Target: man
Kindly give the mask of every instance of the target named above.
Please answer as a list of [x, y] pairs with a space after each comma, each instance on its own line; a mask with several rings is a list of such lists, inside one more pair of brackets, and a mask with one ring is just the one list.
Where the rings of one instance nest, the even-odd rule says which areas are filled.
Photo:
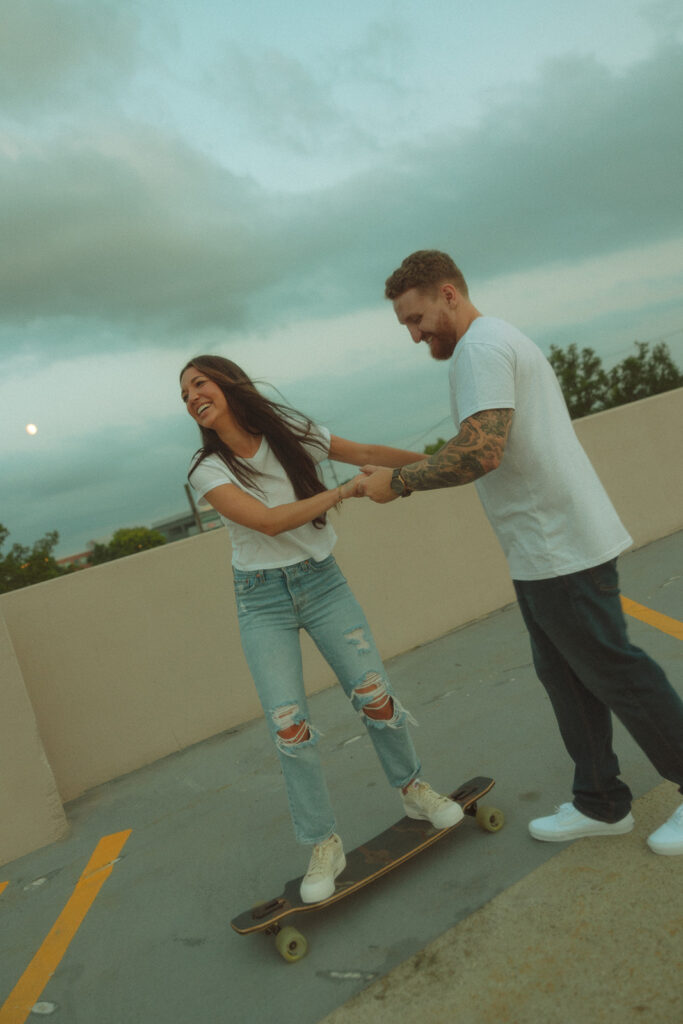
[[[559, 385], [549, 363], [534, 343], [505, 321], [482, 315], [470, 301], [466, 282], [449, 255], [431, 250], [412, 253], [387, 280], [385, 293], [415, 343], [426, 342], [434, 359], [448, 361], [452, 411], [457, 434], [431, 457], [398, 470], [364, 467], [367, 477], [359, 486], [367, 496], [380, 504], [419, 491], [475, 482], [481, 501], [507, 557], [519, 603], [530, 637], [536, 672], [548, 692], [567, 749], [575, 764], [573, 802], [562, 805], [555, 814], [530, 822], [531, 836], [549, 842], [586, 836], [623, 834], [633, 828], [630, 790], [619, 778], [619, 765], [612, 747], [611, 711], [619, 717], [662, 776], [677, 783], [683, 793], [683, 703], [658, 665], [644, 652], [629, 643], [619, 597], [616, 556], [632, 543], [574, 432]], [[683, 854], [683, 804], [647, 841], [654, 853]]]

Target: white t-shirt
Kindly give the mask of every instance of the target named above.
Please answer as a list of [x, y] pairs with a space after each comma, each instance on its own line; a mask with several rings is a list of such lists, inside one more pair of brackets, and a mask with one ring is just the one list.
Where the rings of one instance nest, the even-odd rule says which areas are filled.
[[[288, 566], [309, 558], [320, 561], [330, 554], [336, 541], [336, 534], [328, 521], [321, 529], [310, 523], [272, 537], [221, 517], [230, 534], [233, 552], [231, 564], [242, 570], [255, 570]], [[258, 450], [252, 458], [243, 460], [258, 473], [257, 481], [262, 491], [242, 485], [218, 455], [213, 454], [204, 459], [190, 476], [190, 482], [198, 500], [215, 487], [225, 484], [235, 484], [270, 508], [297, 501], [291, 482], [264, 437]], [[303, 445], [317, 464], [328, 456], [330, 444], [330, 431], [317, 425], [315, 429], [324, 447], [309, 442]]]
[[508, 408], [515, 409], [508, 442], [499, 468], [475, 481], [482, 504], [504, 550], [513, 579], [534, 580], [560, 576], [598, 565], [616, 556], [632, 543], [575, 433], [556, 376], [541, 350], [516, 328], [499, 319], [486, 316], [475, 319], [456, 347], [449, 371], [452, 413], [456, 426], [471, 415], [487, 409]]

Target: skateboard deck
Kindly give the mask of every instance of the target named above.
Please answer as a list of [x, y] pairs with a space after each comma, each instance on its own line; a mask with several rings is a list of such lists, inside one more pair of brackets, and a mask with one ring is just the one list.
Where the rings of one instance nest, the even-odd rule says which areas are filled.
[[[366, 843], [346, 854], [346, 867], [336, 880], [334, 893], [326, 899], [313, 903], [303, 903], [299, 894], [303, 876], [288, 881], [281, 895], [244, 911], [232, 919], [231, 927], [241, 935], [260, 931], [276, 935], [277, 949], [285, 959], [292, 962], [305, 955], [308, 946], [302, 935], [291, 927], [282, 928], [282, 922], [291, 915], [320, 910], [338, 902], [407, 861], [458, 827], [461, 821], [446, 829], [436, 829], [430, 822], [404, 817]], [[474, 817], [484, 830], [493, 832], [501, 828], [504, 820], [501, 812], [492, 807], [478, 806], [478, 801], [492, 789], [495, 780], [487, 777], [475, 777], [462, 785], [449, 796], [460, 804], [465, 814]]]

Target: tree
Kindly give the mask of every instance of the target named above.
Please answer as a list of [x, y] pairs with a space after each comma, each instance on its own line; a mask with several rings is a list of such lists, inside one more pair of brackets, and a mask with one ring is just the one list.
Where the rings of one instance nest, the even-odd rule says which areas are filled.
[[424, 453], [428, 455], [434, 454], [439, 450], [447, 443], [444, 439], [439, 437], [433, 444], [429, 444], [424, 447]]
[[167, 540], [160, 532], [143, 527], [135, 527], [133, 528], [121, 528], [116, 531], [109, 542], [105, 544], [95, 544], [89, 559], [90, 565], [100, 564], [165, 544]]
[[627, 403], [683, 386], [683, 376], [674, 363], [664, 343], [656, 344], [649, 354], [649, 344], [635, 341], [638, 355], [628, 357], [618, 364], [610, 371], [607, 393], [607, 408]]
[[585, 348], [579, 353], [575, 344], [570, 344], [566, 351], [551, 345], [549, 360], [557, 376], [572, 419], [621, 405], [683, 386], [683, 374], [676, 366], [665, 343], [659, 343], [649, 352], [649, 344], [636, 341], [637, 355], [627, 357], [608, 371], [603, 370], [600, 358], [592, 349]]
[[606, 395], [608, 386], [608, 376], [602, 367], [600, 358], [591, 348], [585, 348], [579, 353], [576, 345], [572, 342], [565, 351], [551, 344], [549, 360], [558, 379], [572, 419], [581, 417], [605, 408]]
[[53, 551], [59, 540], [58, 531], [52, 531], [29, 547], [15, 543], [7, 554], [2, 554], [1, 550], [9, 534], [7, 529], [0, 523], [0, 593], [5, 593], [69, 573], [72, 569], [59, 566], [53, 555]]

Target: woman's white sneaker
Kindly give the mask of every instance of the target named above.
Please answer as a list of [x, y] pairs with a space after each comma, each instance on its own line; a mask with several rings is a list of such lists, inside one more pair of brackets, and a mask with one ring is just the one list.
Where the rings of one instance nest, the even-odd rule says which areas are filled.
[[449, 828], [461, 821], [464, 815], [462, 808], [459, 803], [437, 793], [425, 782], [414, 780], [402, 795], [406, 815], [412, 819], [427, 820], [437, 829]]
[[583, 837], [618, 835], [630, 832], [634, 826], [634, 820], [630, 812], [618, 822], [610, 823], [590, 818], [581, 812], [571, 803], [566, 803], [558, 807], [554, 815], [532, 820], [529, 824], [529, 831], [533, 838], [544, 841], [565, 841]]
[[341, 840], [338, 835], [333, 834], [328, 839], [314, 846], [308, 869], [301, 883], [300, 892], [302, 903], [314, 903], [328, 898], [335, 892], [335, 878], [345, 869], [346, 861]]
[[682, 803], [666, 822], [648, 837], [647, 844], [653, 852], [663, 855], [674, 855], [683, 854], [683, 805]]

